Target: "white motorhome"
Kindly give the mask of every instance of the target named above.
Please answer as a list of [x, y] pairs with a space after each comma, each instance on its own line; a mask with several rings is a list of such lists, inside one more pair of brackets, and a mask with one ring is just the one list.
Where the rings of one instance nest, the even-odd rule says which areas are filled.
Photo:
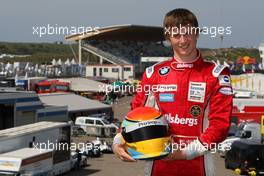
[[34, 175], [53, 175], [53, 151], [49, 150], [38, 150], [30, 148], [24, 148], [10, 152], [4, 153], [5, 154], [0, 154], [0, 175], [3, 176], [14, 176], [21, 175], [19, 176]]
[[23, 148], [33, 148], [50, 149], [54, 149], [53, 159], [54, 165], [57, 170], [53, 171], [57, 174], [64, 173], [71, 169], [70, 157], [71, 159], [70, 153], [70, 149], [63, 150], [56, 148], [56, 144], [67, 144], [70, 146], [71, 137], [70, 139], [71, 129], [70, 124], [58, 122], [47, 122], [43, 121], [45, 122], [40, 122], [32, 124], [11, 128], [0, 131], [0, 154], [16, 150]]

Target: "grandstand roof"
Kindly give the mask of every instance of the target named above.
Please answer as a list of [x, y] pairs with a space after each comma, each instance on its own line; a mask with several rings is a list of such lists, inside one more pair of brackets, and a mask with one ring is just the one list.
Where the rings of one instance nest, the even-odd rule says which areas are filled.
[[67, 36], [64, 38], [68, 41], [87, 40], [126, 40], [147, 41], [161, 41], [165, 40], [163, 34], [163, 29], [162, 27], [152, 26], [146, 26], [138, 25], [126, 24], [124, 25], [118, 25], [100, 28], [96, 30], [90, 31], [83, 34], [76, 34]]
[[98, 101], [87, 98], [71, 93], [52, 93], [48, 94], [38, 94], [38, 95], [40, 99], [45, 105], [56, 106], [67, 106], [69, 112], [74, 112], [90, 110], [94, 110], [107, 109], [111, 108], [111, 106], [104, 104]]

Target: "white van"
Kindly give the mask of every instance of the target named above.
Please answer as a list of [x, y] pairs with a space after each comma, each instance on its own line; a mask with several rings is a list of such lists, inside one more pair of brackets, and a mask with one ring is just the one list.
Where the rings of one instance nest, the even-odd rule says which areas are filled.
[[82, 116], [76, 118], [75, 125], [79, 125], [82, 130], [87, 134], [90, 135], [100, 136], [113, 137], [116, 132], [118, 128], [115, 124], [109, 122], [103, 118], [102, 118]]

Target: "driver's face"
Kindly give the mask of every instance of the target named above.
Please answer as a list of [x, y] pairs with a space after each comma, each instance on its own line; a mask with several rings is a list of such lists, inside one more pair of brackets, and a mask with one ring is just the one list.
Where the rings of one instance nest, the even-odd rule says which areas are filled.
[[172, 30], [171, 36], [170, 34], [169, 41], [170, 41], [174, 51], [175, 52], [181, 57], [186, 57], [190, 56], [196, 51], [196, 47], [197, 41], [199, 35], [194, 31], [192, 31], [190, 26], [186, 25], [188, 26], [183, 26], [180, 28], [175, 28], [175, 26]]

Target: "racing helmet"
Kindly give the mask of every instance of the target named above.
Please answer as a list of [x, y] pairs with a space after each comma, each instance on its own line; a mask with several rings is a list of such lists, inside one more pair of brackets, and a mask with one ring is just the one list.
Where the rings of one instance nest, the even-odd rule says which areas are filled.
[[126, 142], [126, 148], [129, 155], [135, 159], [149, 159], [158, 158], [166, 155], [170, 153], [170, 143], [169, 141], [170, 137], [168, 131], [168, 124], [166, 120], [162, 115], [160, 111], [152, 107], [138, 107], [128, 113], [121, 125], [122, 131], [121, 133], [123, 138]]

